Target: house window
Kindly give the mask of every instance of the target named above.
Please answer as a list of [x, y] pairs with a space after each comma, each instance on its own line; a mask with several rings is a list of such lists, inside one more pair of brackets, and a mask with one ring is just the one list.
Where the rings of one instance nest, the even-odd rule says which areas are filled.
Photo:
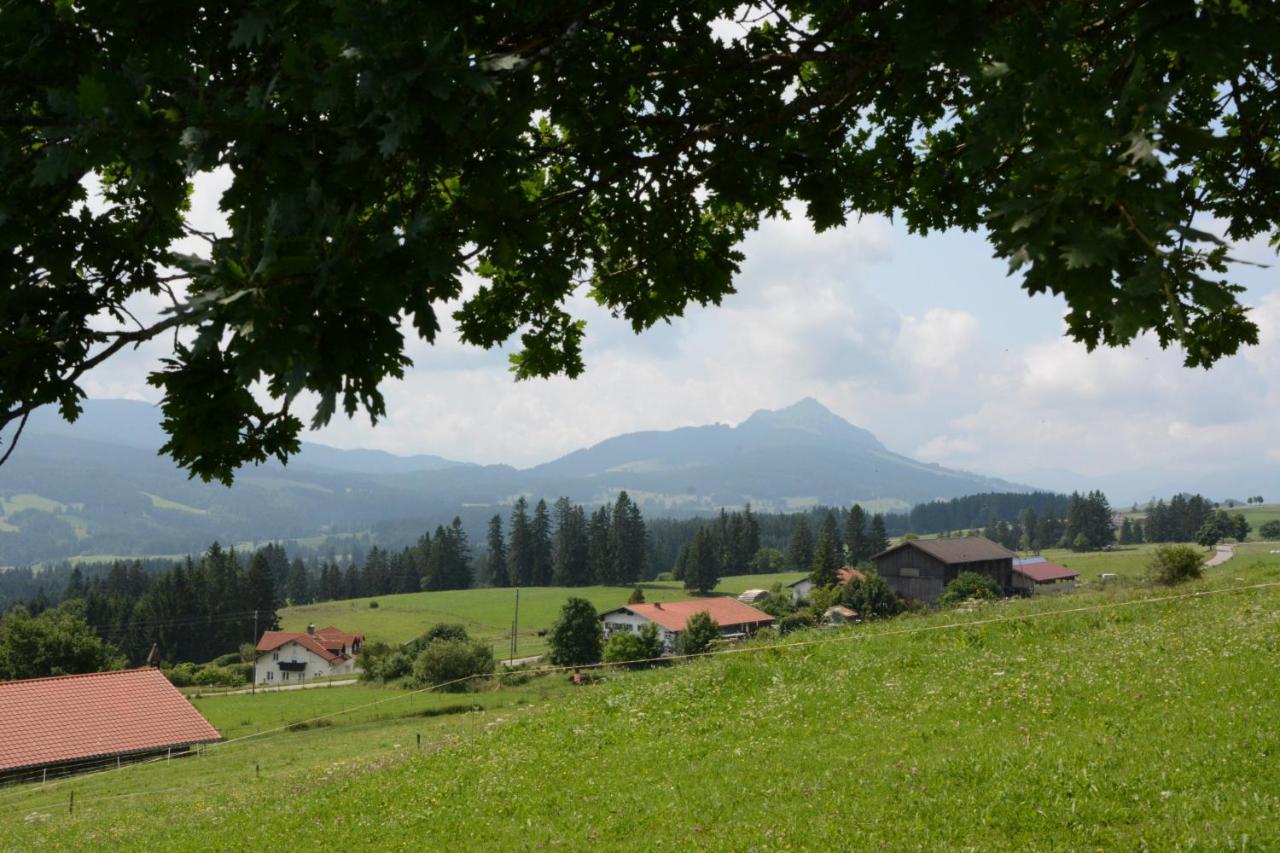
[[282, 680], [286, 681], [290, 679], [290, 675], [289, 671], [284, 671], [282, 674]]
[[273, 652], [273, 662], [279, 660], [279, 653], [277, 652]]
[[268, 671], [266, 675], [266, 680], [271, 681], [273, 680], [273, 675], [275, 674], [271, 671]]

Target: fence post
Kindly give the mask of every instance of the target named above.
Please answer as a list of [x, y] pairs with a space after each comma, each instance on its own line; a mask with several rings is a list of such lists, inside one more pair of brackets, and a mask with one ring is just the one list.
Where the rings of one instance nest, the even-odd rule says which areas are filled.
[[416, 736], [417, 740], [417, 747], [420, 751], [421, 747], [421, 734], [419, 733], [418, 732]]
[[69, 792], [69, 814], [74, 815], [74, 803], [75, 793], [74, 789]]

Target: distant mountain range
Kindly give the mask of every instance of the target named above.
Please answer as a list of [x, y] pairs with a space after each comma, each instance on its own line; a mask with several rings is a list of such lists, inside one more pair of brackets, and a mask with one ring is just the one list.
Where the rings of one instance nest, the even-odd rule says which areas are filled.
[[192, 481], [156, 450], [165, 442], [157, 407], [135, 401], [89, 400], [76, 424], [65, 424], [52, 409], [34, 415], [14, 457], [0, 471], [0, 565], [18, 565], [79, 555], [179, 554], [201, 549], [216, 539], [225, 543], [308, 538], [374, 529], [420, 531], [461, 513], [477, 536], [484, 518], [507, 509], [519, 494], [551, 500], [563, 494], [586, 505], [610, 501], [625, 488], [649, 516], [687, 516], [750, 503], [762, 510], [784, 511], [813, 505], [861, 503], [870, 509], [901, 509], [922, 501], [983, 492], [1025, 489], [1014, 483], [923, 463], [890, 451], [874, 435], [842, 419], [811, 398], [780, 410], [760, 410], [737, 426], [713, 425], [624, 434], [530, 469], [454, 461], [431, 455], [401, 456], [374, 450], [343, 450], [309, 442], [287, 466], [272, 464], [241, 470], [232, 488]]

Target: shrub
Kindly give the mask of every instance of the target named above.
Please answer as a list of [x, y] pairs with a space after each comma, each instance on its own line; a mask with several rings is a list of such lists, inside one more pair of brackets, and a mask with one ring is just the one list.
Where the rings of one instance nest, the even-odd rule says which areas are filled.
[[201, 686], [215, 686], [232, 687], [241, 685], [245, 683], [245, 679], [240, 671], [229, 667], [210, 664], [201, 668], [194, 676], [194, 684]]
[[431, 627], [419, 640], [424, 646], [434, 640], [441, 639], [466, 641], [470, 639], [467, 630], [463, 625], [455, 623], [440, 623]]
[[816, 623], [812, 613], [806, 609], [785, 615], [777, 623], [777, 630], [784, 636], [795, 631], [813, 627]]
[[243, 660], [240, 651], [226, 654], [217, 657], [210, 661], [210, 665], [220, 667], [224, 667], [239, 663]]
[[713, 620], [707, 612], [701, 611], [690, 616], [686, 623], [685, 629], [678, 635], [677, 646], [676, 650], [678, 654], [689, 655], [702, 653], [708, 649], [712, 641], [718, 639], [720, 635], [718, 624]]
[[1272, 540], [1273, 539], [1280, 539], [1280, 520], [1273, 520], [1263, 523], [1259, 528], [1259, 535], [1264, 539]]
[[247, 663], [251, 664], [255, 662], [257, 658], [257, 652], [254, 643], [242, 643], [239, 647], [239, 661], [243, 663]]
[[379, 605], [378, 601], [372, 600], [368, 605], [370, 609], [378, 609]]
[[413, 662], [413, 674], [415, 682], [421, 686], [438, 686], [447, 692], [462, 692], [472, 688], [473, 676], [487, 676], [493, 674], [495, 666], [492, 650], [487, 644], [454, 639], [437, 639], [428, 643]]
[[602, 654], [602, 630], [594, 607], [589, 600], [578, 597], [570, 597], [562, 607], [558, 618], [553, 626], [550, 641], [550, 662], [559, 666], [576, 666], [599, 662]]
[[195, 683], [195, 677], [200, 668], [195, 663], [184, 662], [167, 669], [162, 669], [162, 674], [176, 687], [189, 687]]
[[1167, 585], [1173, 585], [1202, 577], [1204, 555], [1202, 551], [1190, 545], [1176, 544], [1156, 547], [1148, 561], [1147, 568], [1149, 577], [1156, 582]]
[[633, 590], [628, 599], [626, 604], [636, 604], [645, 603], [645, 598], [643, 589], [639, 586], [636, 586]]
[[614, 632], [604, 646], [603, 657], [604, 663], [623, 663], [635, 661], [648, 661], [661, 656], [663, 651], [663, 645], [657, 625], [653, 623], [647, 623], [637, 632]]
[[940, 606], [950, 606], [973, 599], [981, 599], [986, 600], [998, 598], [1000, 594], [999, 588], [993, 579], [985, 575], [966, 571], [958, 574], [946, 587], [938, 602]]
[[901, 597], [897, 595], [874, 569], [867, 569], [864, 573], [865, 579], [861, 580], [854, 578], [841, 589], [841, 600], [844, 605], [856, 611], [863, 620], [892, 617], [902, 613], [906, 606]]

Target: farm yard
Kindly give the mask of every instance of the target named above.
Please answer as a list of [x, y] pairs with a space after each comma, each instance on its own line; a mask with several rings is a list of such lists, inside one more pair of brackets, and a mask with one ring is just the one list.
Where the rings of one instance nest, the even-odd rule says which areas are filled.
[[[493, 643], [498, 658], [507, 656], [515, 598], [515, 590], [490, 588], [414, 593], [328, 602], [280, 610], [282, 631], [303, 631], [308, 624], [341, 626], [345, 630], [364, 634], [367, 640], [401, 643], [421, 635], [430, 625], [446, 621], [463, 624], [473, 638]], [[625, 603], [633, 588], [629, 587], [589, 586], [585, 587], [530, 587], [521, 589], [517, 658], [539, 654], [547, 650], [546, 639], [537, 633], [550, 627], [565, 600], [572, 595], [588, 599], [599, 611]], [[786, 584], [805, 575], [799, 572], [724, 577], [714, 592], [735, 595], [751, 587], [769, 588], [775, 582]], [[667, 601], [689, 597], [679, 581], [652, 581], [639, 584], [648, 601]]]
[[[828, 846], [899, 846], [905, 836], [920, 847], [1035, 848], [1169, 846], [1220, 848], [1279, 845], [1280, 739], [1271, 712], [1280, 700], [1280, 590], [1280, 558], [1263, 545], [1245, 545], [1234, 559], [1196, 582], [1172, 589], [1134, 583], [1083, 587], [1077, 595], [1003, 602], [831, 631], [792, 634], [773, 647], [762, 640], [745, 652], [649, 672], [611, 673], [603, 685], [569, 690], [560, 677], [531, 683], [523, 705], [446, 716], [359, 720], [270, 733], [208, 750], [204, 757], [75, 779], [48, 789], [0, 790], [15, 847], [118, 845], [138, 849], [171, 843], [176, 823], [194, 847], [266, 844], [285, 836], [292, 842], [384, 847], [412, 838], [423, 847], [448, 846], [464, 833], [470, 845], [489, 848], [594, 844], [635, 849], [696, 846], [718, 849]], [[316, 701], [332, 712], [343, 695], [371, 700], [401, 691], [359, 687], [195, 700], [217, 725], [242, 733], [277, 728]], [[1115, 571], [1130, 563], [1100, 558], [1090, 572]], [[480, 693], [430, 698], [445, 705], [484, 697]], [[324, 785], [325, 797], [299, 797], [294, 792]], [[67, 814], [68, 792], [77, 790], [76, 814]], [[644, 814], [644, 837], [635, 834], [637, 814]]]

